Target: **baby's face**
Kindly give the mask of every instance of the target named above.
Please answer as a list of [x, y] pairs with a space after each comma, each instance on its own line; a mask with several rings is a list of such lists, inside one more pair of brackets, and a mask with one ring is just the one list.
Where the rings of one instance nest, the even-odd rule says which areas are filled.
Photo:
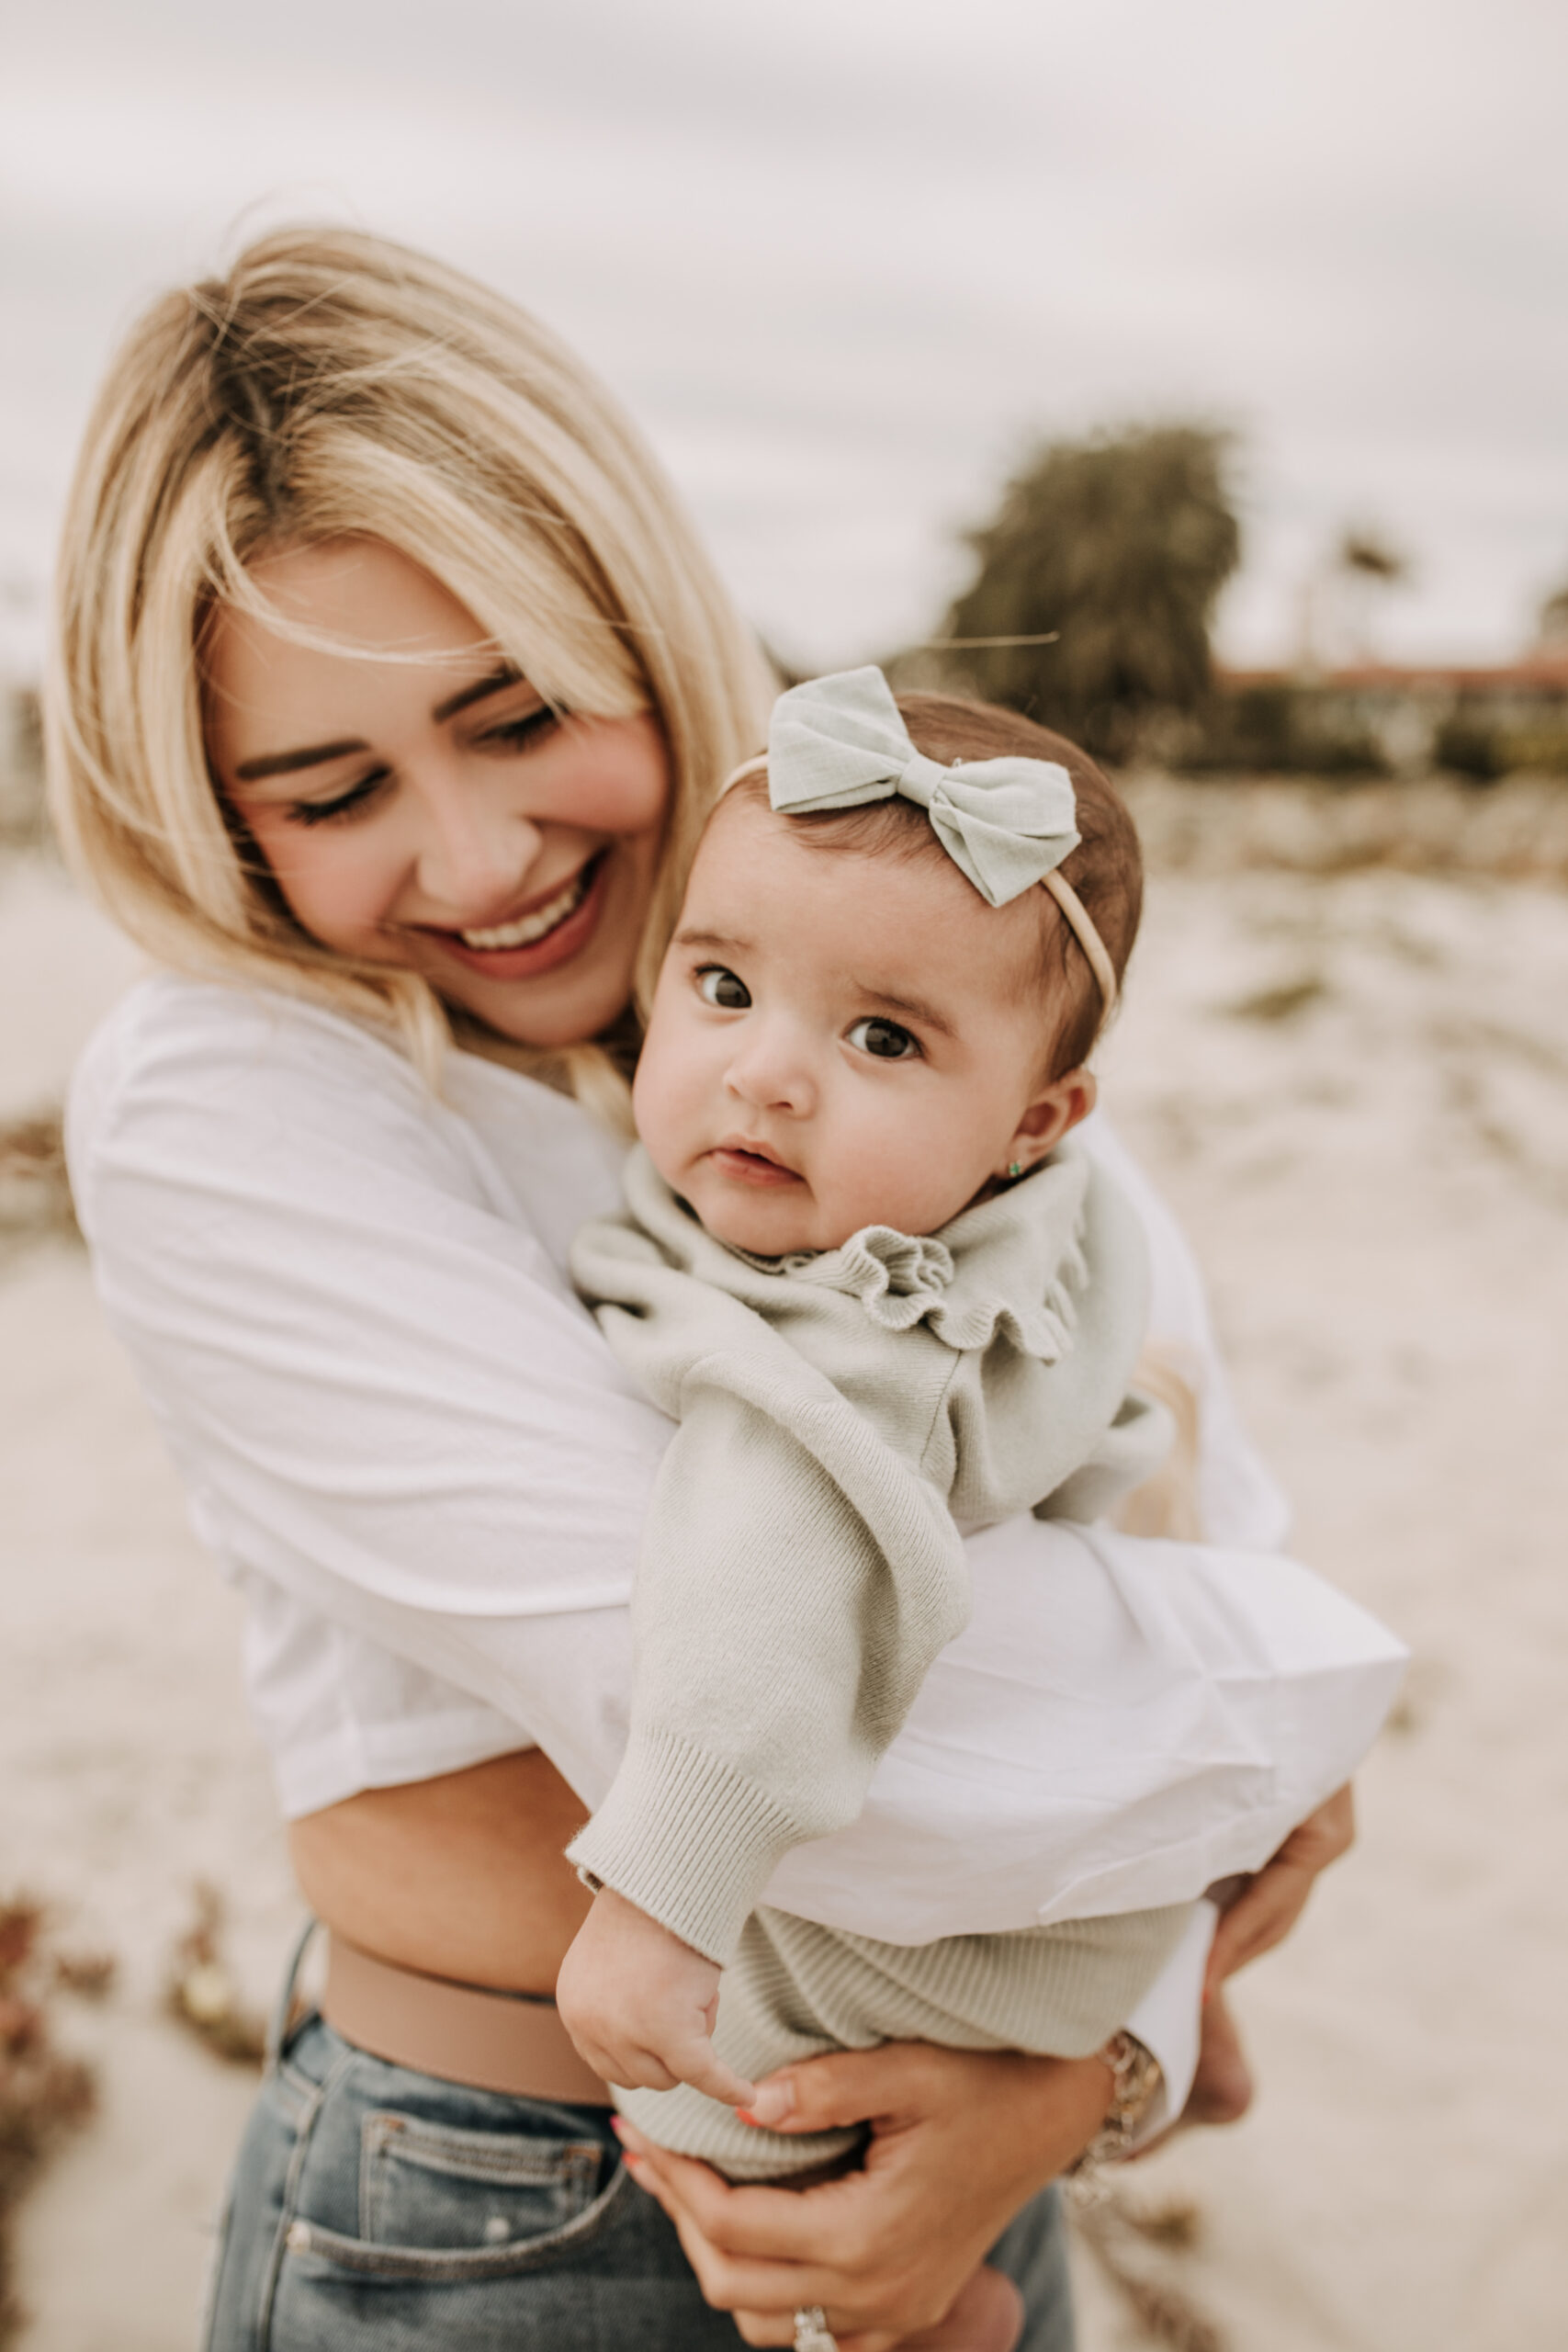
[[763, 1255], [836, 1248], [870, 1223], [922, 1235], [943, 1226], [1009, 1166], [1021, 1122], [1040, 1096], [1048, 1018], [1037, 979], [1038, 911], [1026, 899], [991, 910], [948, 860], [874, 857], [807, 846], [789, 821], [749, 799], [721, 808], [701, 844], [675, 937], [662, 969], [634, 1092], [639, 1134], [660, 1172], [720, 1240]]

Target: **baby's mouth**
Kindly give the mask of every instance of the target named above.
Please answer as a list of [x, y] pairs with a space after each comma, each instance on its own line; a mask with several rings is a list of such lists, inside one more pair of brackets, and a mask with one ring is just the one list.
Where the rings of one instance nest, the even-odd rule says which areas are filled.
[[740, 1182], [762, 1187], [778, 1187], [804, 1182], [797, 1172], [786, 1167], [766, 1146], [749, 1139], [731, 1138], [709, 1150], [708, 1159], [718, 1172]]

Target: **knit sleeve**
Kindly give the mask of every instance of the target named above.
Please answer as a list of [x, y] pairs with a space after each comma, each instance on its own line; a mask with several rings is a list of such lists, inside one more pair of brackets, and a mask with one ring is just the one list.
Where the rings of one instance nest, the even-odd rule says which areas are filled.
[[856, 1819], [876, 1761], [897, 1733], [931, 1661], [968, 1618], [968, 1572], [944, 1498], [757, 1314], [654, 1260], [625, 1232], [615, 1262], [599, 1265], [595, 1288], [615, 1287], [637, 1307], [601, 1306], [601, 1320], [625, 1363], [682, 1421], [655, 1481], [633, 1603], [636, 1679], [628, 1750], [610, 1792], [569, 1854], [592, 1883], [610, 1885], [720, 1964], [728, 1962], [744, 1922], [784, 1852]]

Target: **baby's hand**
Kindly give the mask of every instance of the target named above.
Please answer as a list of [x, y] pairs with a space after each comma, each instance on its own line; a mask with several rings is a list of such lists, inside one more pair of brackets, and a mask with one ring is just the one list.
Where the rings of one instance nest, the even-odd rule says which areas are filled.
[[563, 2020], [581, 2057], [605, 2081], [625, 2087], [671, 2088], [683, 2082], [720, 2102], [746, 2108], [755, 2095], [755, 2086], [733, 2074], [716, 2055], [710, 2040], [717, 2007], [720, 1969], [620, 1895], [604, 1887], [566, 1956], [558, 1979], [557, 2002]]

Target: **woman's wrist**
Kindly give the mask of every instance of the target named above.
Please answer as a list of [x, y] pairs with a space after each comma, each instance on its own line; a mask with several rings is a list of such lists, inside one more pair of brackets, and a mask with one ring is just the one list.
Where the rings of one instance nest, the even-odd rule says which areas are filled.
[[1019, 2205], [1052, 2182], [1071, 2174], [1097, 2143], [1116, 2098], [1115, 2074], [1103, 2051], [1079, 2060], [1024, 2056], [1010, 2062], [1021, 2072], [1014, 2108], [1008, 2086], [998, 2085], [1000, 2097], [1012, 2115], [1026, 2175]]

